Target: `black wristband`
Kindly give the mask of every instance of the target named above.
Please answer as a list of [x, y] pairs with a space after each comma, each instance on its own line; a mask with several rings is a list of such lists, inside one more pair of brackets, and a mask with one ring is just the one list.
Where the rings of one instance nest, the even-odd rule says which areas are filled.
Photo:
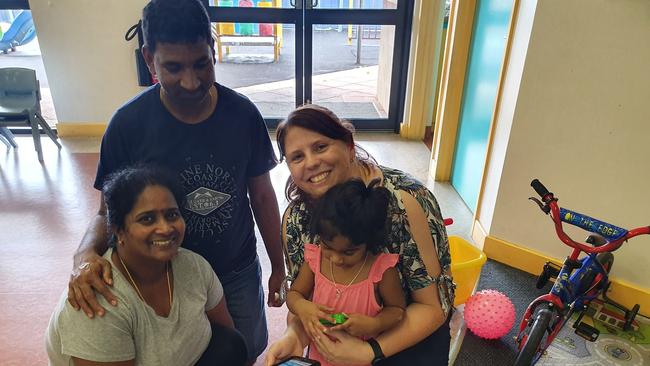
[[374, 357], [372, 361], [371, 362], [372, 365], [375, 365], [380, 361], [385, 359], [385, 356], [378, 342], [373, 338], [368, 338], [367, 342], [371, 347], [373, 351], [374, 355]]

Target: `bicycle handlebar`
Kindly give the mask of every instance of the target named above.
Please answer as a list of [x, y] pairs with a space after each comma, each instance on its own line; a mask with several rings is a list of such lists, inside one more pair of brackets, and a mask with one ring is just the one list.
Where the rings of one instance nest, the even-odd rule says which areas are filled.
[[560, 207], [559, 215], [562, 221], [581, 228], [592, 233], [598, 234], [609, 240], [616, 240], [624, 236], [628, 233], [628, 230], [616, 226], [582, 214]]
[[[556, 232], [558, 236], [563, 242], [569, 246], [587, 253], [593, 253], [610, 252], [619, 248], [624, 241], [636, 236], [646, 234], [650, 234], [650, 226], [637, 228], [632, 230], [627, 230], [619, 227], [573, 211], [559, 207], [557, 200], [554, 196], [538, 179], [534, 179], [530, 184], [541, 197], [545, 205], [550, 208], [551, 217], [555, 225]], [[607, 239], [608, 243], [604, 245], [596, 247], [583, 243], [577, 242], [570, 238], [563, 230], [562, 221], [583, 229], [592, 233], [601, 235]]]
[[546, 188], [538, 179], [534, 179], [531, 183], [531, 186], [540, 196], [543, 200], [550, 193]]

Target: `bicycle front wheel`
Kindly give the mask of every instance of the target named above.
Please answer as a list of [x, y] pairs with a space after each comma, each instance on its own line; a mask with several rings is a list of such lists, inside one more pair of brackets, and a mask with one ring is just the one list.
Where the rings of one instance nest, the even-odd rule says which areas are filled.
[[542, 347], [542, 341], [547, 334], [551, 332], [550, 325], [553, 313], [548, 304], [541, 304], [536, 310], [535, 320], [527, 331], [527, 335], [525, 340], [522, 340], [524, 343], [520, 349], [520, 351], [514, 365], [517, 366], [528, 366], [532, 365], [538, 361], [546, 347]]

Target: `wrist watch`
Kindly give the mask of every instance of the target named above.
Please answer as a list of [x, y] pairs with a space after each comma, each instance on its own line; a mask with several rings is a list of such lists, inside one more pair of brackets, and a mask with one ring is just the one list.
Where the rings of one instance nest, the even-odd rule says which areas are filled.
[[385, 356], [378, 342], [373, 338], [368, 338], [367, 342], [371, 347], [373, 351], [374, 355], [374, 357], [372, 361], [371, 362], [372, 365], [376, 365], [381, 361], [385, 359]]

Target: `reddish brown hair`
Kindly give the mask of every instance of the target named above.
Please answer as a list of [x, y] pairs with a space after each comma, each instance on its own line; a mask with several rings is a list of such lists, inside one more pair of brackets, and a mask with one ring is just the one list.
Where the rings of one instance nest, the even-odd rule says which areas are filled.
[[[288, 115], [288, 117], [279, 124], [276, 130], [276, 137], [281, 162], [285, 157], [285, 141], [288, 130], [292, 127], [300, 127], [317, 133], [332, 139], [344, 142], [346, 145], [355, 147], [356, 157], [359, 163], [367, 169], [372, 164], [377, 165], [376, 161], [369, 153], [354, 142], [353, 136], [355, 129], [351, 122], [340, 118], [330, 110], [322, 106], [311, 104], [306, 104], [297, 108]], [[285, 189], [285, 195], [289, 202], [306, 200], [305, 194], [296, 185], [291, 176], [289, 176]]]

